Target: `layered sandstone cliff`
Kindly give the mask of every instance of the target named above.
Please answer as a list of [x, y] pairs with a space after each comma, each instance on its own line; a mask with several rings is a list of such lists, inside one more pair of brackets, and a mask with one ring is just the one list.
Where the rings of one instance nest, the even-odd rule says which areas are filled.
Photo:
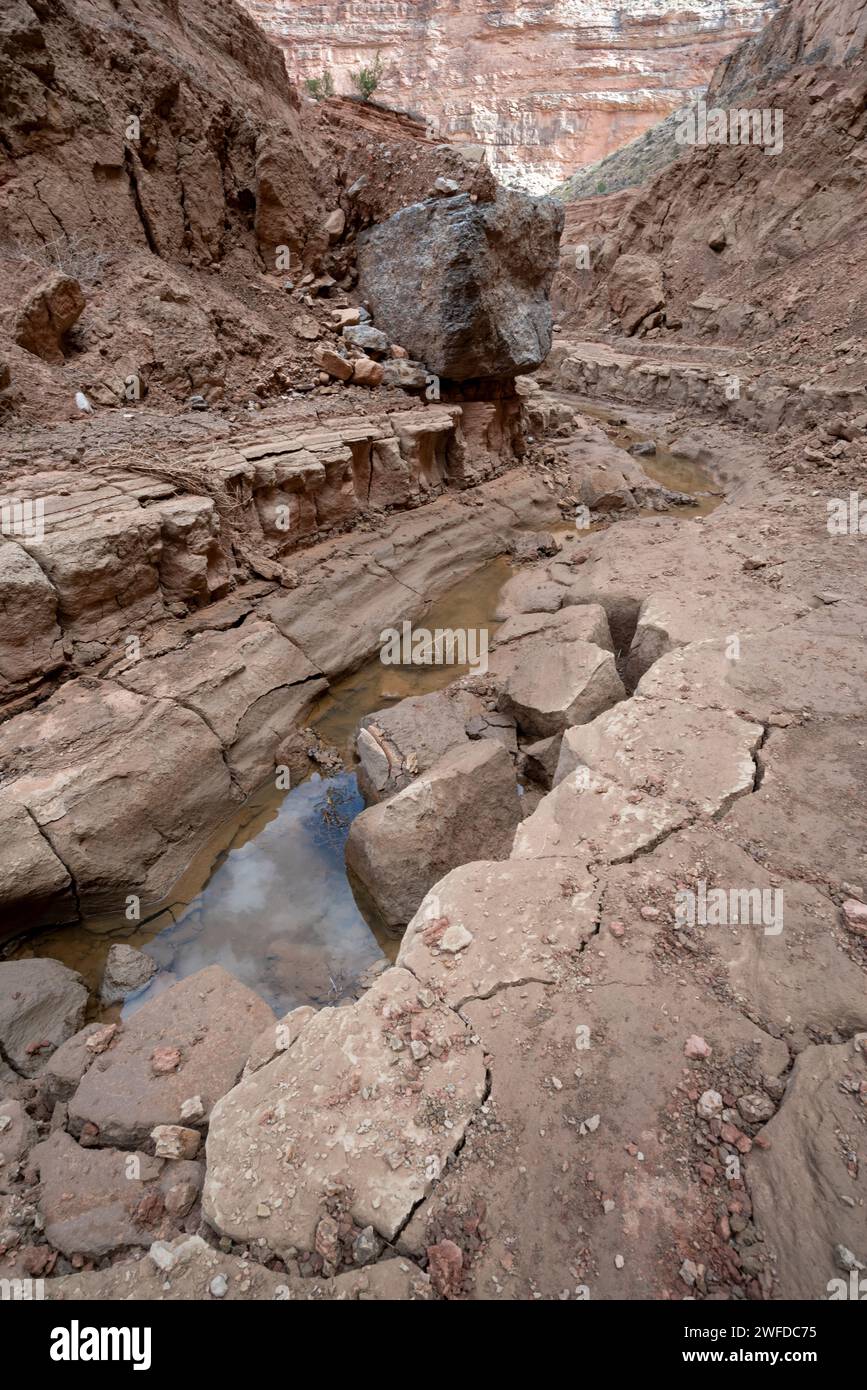
[[867, 0], [842, 0], [836, 5], [791, 0], [758, 37], [746, 41], [716, 72], [707, 99], [723, 107], [748, 101], [752, 107], [779, 113], [781, 139], [774, 155], [753, 144], [671, 145], [675, 160], [640, 188], [593, 198], [568, 199], [560, 268], [552, 293], [558, 322], [589, 332], [649, 336], [674, 346], [697, 341], [752, 348], [757, 361], [772, 365], [810, 358], [819, 379], [844, 391], [861, 388], [864, 378], [863, 343], [867, 290], [860, 246], [867, 205], [863, 144], [867, 127]]
[[298, 80], [331, 71], [338, 93], [352, 91], [351, 76], [380, 51], [385, 69], [378, 95], [386, 104], [416, 110], [436, 121], [443, 136], [488, 146], [491, 165], [504, 182], [536, 192], [548, 190], [580, 167], [625, 144], [705, 87], [717, 63], [746, 35], [760, 28], [775, 7], [775, 0], [698, 0], [682, 10], [666, 0], [629, 0], [621, 5], [604, 0], [526, 0], [521, 5], [487, 0], [384, 0], [374, 7], [359, 0], [243, 0], [248, 10], [285, 49], [290, 75]]

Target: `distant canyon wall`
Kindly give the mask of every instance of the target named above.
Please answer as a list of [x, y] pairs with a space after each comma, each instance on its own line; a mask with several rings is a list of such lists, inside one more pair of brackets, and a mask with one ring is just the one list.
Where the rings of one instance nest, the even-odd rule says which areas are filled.
[[697, 0], [679, 9], [664, 0], [525, 0], [506, 3], [478, 0], [242, 0], [250, 12], [286, 52], [289, 73], [297, 82], [330, 70], [338, 93], [352, 93], [351, 75], [381, 52], [385, 74], [376, 99], [436, 119], [443, 137], [487, 146], [491, 165], [502, 182], [534, 192], [548, 191], [575, 171], [623, 145], [704, 89], [716, 65], [745, 37], [758, 30], [777, 9], [776, 0]]

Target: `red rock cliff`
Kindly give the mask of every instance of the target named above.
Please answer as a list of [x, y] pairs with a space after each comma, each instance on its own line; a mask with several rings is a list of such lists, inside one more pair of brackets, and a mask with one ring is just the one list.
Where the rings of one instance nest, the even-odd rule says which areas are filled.
[[524, 0], [520, 4], [478, 0], [384, 0], [372, 7], [367, 0], [243, 0], [248, 10], [285, 49], [290, 75], [300, 80], [330, 70], [338, 92], [351, 92], [351, 75], [381, 52], [386, 74], [377, 95], [387, 104], [411, 109], [438, 120], [444, 135], [490, 146], [490, 162], [501, 181], [536, 192], [546, 191], [580, 167], [625, 144], [706, 86], [715, 65], [774, 11], [774, 0], [696, 0], [681, 9], [664, 0]]

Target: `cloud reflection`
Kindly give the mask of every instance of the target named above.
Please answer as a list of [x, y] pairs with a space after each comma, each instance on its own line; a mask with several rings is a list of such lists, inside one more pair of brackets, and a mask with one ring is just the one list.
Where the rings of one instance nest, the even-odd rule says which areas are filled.
[[[364, 807], [353, 773], [323, 780], [318, 774], [288, 793], [275, 816], [249, 841], [230, 849], [205, 888], [177, 923], [165, 930], [143, 949], [177, 980], [216, 962], [264, 997], [279, 1015], [305, 1002], [320, 1005], [337, 1001], [365, 968], [382, 958], [381, 950], [355, 904], [344, 868], [343, 848], [351, 821]], [[163, 974], [123, 1009], [127, 1015], [165, 986]]]

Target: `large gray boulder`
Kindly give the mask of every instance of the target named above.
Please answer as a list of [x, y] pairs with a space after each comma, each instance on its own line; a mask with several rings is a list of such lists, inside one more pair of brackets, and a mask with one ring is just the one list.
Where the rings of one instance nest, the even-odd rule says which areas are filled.
[[613, 653], [581, 639], [552, 641], [551, 637], [561, 635], [550, 632], [527, 636], [496, 649], [490, 664], [490, 675], [499, 687], [499, 709], [514, 718], [519, 729], [528, 737], [541, 739], [562, 733], [567, 727], [587, 722], [623, 698], [626, 693], [617, 671]]
[[388, 800], [368, 808], [353, 821], [345, 847], [346, 862], [356, 886], [360, 888], [389, 928], [406, 925], [433, 884], [458, 865], [477, 859], [507, 859], [522, 810], [510, 754], [501, 744], [489, 739], [453, 748], [427, 772]]
[[494, 202], [472, 202], [468, 194], [411, 204], [359, 238], [359, 289], [371, 308], [377, 326], [439, 376], [457, 381], [473, 378], [508, 378], [537, 368], [550, 351], [552, 323], [548, 294], [556, 267], [565, 212], [557, 201], [499, 188]]

